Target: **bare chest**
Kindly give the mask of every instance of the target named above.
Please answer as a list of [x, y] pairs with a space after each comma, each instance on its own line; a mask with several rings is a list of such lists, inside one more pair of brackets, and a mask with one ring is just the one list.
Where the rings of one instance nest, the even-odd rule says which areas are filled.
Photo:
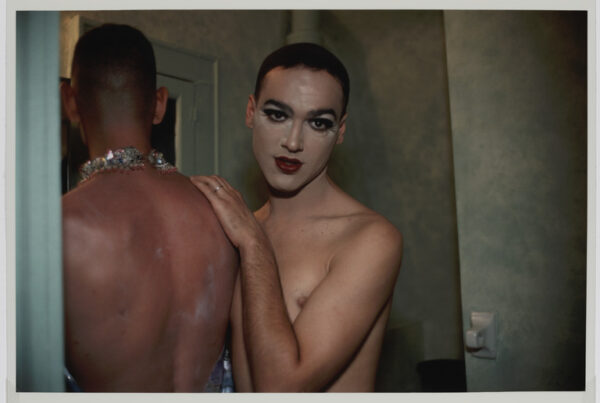
[[274, 231], [269, 234], [276, 256], [285, 303], [292, 322], [294, 321], [310, 297], [312, 293], [326, 277], [329, 272], [332, 258], [336, 252], [342, 233], [339, 229], [317, 226], [306, 230], [300, 228], [279, 233]]

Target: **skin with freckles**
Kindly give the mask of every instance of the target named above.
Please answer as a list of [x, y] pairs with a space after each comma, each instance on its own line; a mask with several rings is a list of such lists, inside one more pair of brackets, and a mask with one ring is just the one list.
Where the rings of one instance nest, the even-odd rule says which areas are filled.
[[342, 90], [337, 80], [325, 71], [300, 67], [284, 68], [278, 67], [266, 73], [259, 98], [250, 95], [246, 113], [246, 125], [253, 130], [253, 148], [258, 163], [269, 185], [270, 193], [268, 202], [255, 213], [249, 211], [240, 193], [221, 177], [192, 177], [192, 181], [206, 196], [213, 207], [228, 237], [239, 250], [241, 264], [231, 312], [233, 367], [237, 391], [295, 391], [365, 392], [374, 391], [375, 378], [385, 327], [390, 311], [392, 294], [402, 255], [402, 237], [395, 227], [382, 216], [362, 205], [341, 190], [327, 175], [327, 165], [333, 148], [342, 142], [346, 131], [346, 115], [342, 116]]
[[[147, 164], [144, 168], [135, 171], [98, 173], [62, 198], [66, 365], [85, 392], [191, 392], [202, 391], [224, 345], [234, 284], [237, 274], [238, 258], [207, 200], [190, 182], [188, 178], [178, 173], [163, 174]], [[159, 88], [152, 97], [150, 113], [140, 117], [139, 101], [125, 77], [115, 81], [124, 83], [109, 91], [99, 90], [91, 94], [82, 91], [77, 76], [73, 76], [72, 83], [61, 88], [65, 108], [71, 121], [79, 122], [85, 134], [91, 158], [101, 156], [108, 150], [132, 145], [144, 154], [150, 152], [150, 127], [162, 119], [167, 99], [167, 89]], [[89, 104], [93, 96], [96, 107], [82, 108], [82, 97]]]

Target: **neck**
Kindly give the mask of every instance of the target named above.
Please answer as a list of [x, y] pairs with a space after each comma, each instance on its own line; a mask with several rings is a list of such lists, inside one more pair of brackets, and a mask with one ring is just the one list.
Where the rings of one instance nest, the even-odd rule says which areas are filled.
[[322, 208], [327, 200], [336, 191], [337, 187], [327, 175], [325, 168], [319, 175], [308, 184], [296, 193], [292, 194], [282, 194], [270, 188], [269, 199], [269, 217], [281, 217], [285, 218], [300, 217], [305, 217], [314, 215], [316, 210]]
[[148, 153], [151, 149], [150, 138], [151, 126], [145, 127], [142, 125], [132, 122], [111, 122], [97, 123], [89, 125], [84, 125], [84, 131], [91, 160], [92, 159], [102, 156], [109, 150], [113, 150], [130, 146], [134, 147], [144, 154]]

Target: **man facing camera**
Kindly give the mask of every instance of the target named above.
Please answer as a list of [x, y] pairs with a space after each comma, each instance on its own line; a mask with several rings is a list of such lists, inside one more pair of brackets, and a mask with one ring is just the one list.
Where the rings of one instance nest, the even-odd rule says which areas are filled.
[[293, 391], [368, 392], [374, 390], [377, 366], [394, 287], [401, 261], [402, 237], [396, 228], [383, 217], [350, 197], [328, 177], [327, 168], [333, 148], [344, 140], [346, 127], [349, 80], [345, 67], [333, 54], [318, 45], [302, 43], [285, 46], [267, 57], [260, 68], [254, 92], [248, 99], [245, 124], [252, 129], [254, 154], [269, 186], [269, 198], [265, 205], [253, 214], [247, 208], [240, 194], [221, 177], [192, 177], [194, 184], [207, 196], [230, 240], [239, 249], [241, 264], [232, 309], [233, 367], [237, 391]]
[[164, 86], [156, 90], [156, 69], [152, 46], [141, 32], [129, 26], [106, 24], [83, 35], [77, 43], [73, 58], [71, 83], [61, 87], [64, 106], [70, 120], [80, 124], [91, 159], [81, 169], [83, 181], [63, 198], [63, 241], [67, 369], [83, 391], [156, 392], [218, 390], [214, 374], [222, 371], [222, 356], [238, 262], [236, 252], [225, 235], [206, 198], [149, 144], [152, 125], [160, 122], [165, 112], [168, 94]]

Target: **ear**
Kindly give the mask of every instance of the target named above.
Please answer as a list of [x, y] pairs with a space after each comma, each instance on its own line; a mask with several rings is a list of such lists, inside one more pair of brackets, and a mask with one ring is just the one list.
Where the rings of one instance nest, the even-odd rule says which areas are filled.
[[166, 87], [161, 87], [156, 90], [156, 98], [155, 103], [154, 114], [152, 124], [158, 124], [162, 121], [165, 114], [168, 100], [168, 91]]
[[74, 90], [71, 85], [67, 82], [60, 82], [60, 90], [62, 102], [67, 116], [72, 123], [80, 123], [80, 117], [75, 98], [75, 94]]
[[343, 143], [345, 131], [346, 131], [346, 120], [348, 115], [347, 113], [341, 118], [338, 133], [338, 137], [335, 144], [339, 144]]
[[248, 101], [246, 111], [245, 123], [248, 128], [253, 128], [254, 126], [254, 121], [253, 121], [256, 109], [256, 100], [254, 96], [255, 95], [250, 95]]

